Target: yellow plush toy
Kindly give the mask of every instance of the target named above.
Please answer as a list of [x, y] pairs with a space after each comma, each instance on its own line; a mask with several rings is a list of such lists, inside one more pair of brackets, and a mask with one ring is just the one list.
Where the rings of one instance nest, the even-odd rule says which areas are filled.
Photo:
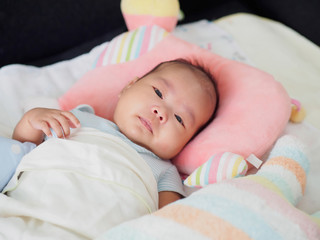
[[306, 115], [306, 112], [304, 108], [303, 108], [298, 100], [292, 99], [292, 107], [291, 112], [290, 121], [294, 123], [299, 123], [303, 121]]
[[121, 10], [127, 26], [129, 31], [137, 28], [143, 25], [157, 25], [161, 27], [170, 32], [176, 27], [178, 19], [180, 8], [178, 0], [121, 0]]

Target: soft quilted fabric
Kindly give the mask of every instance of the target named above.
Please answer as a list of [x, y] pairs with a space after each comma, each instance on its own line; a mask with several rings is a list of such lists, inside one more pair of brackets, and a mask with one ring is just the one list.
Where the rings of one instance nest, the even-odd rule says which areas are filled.
[[318, 240], [320, 236], [320, 216], [319, 211], [311, 216], [294, 207], [304, 192], [309, 163], [303, 147], [297, 139], [291, 136], [284, 136], [278, 140], [270, 155], [269, 159], [256, 174], [240, 178], [233, 179], [214, 184], [200, 190], [186, 198], [163, 208], [150, 215], [119, 225], [102, 235], [98, 240], [107, 239], [194, 239], [202, 240], [207, 239], [229, 239], [290, 240]]

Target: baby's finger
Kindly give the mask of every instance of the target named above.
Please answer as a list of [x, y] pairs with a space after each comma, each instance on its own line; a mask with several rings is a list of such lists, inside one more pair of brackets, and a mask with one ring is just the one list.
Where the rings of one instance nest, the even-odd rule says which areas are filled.
[[73, 123], [70, 122], [69, 118], [68, 118], [64, 115], [62, 114], [58, 114], [60, 115], [55, 116], [55, 118], [59, 123], [63, 133], [64, 133], [65, 138], [66, 137], [70, 135], [70, 131], [71, 123], [73, 126]]
[[65, 135], [64, 130], [61, 124], [61, 121], [60, 121], [56, 119], [52, 119], [48, 120], [48, 122], [49, 125], [57, 136], [59, 138], [63, 138]]
[[68, 120], [69, 119], [64, 118], [64, 120], [62, 121], [60, 121], [60, 127], [63, 132], [65, 138], [66, 137], [70, 135], [70, 124]]
[[80, 127], [80, 122], [76, 116], [72, 113], [67, 111], [62, 111], [61, 114], [62, 115], [67, 118], [70, 122], [71, 127], [75, 128]]
[[39, 126], [37, 128], [41, 130], [46, 136], [51, 137], [52, 135], [50, 128], [47, 122], [45, 121], [41, 121], [39, 124]]

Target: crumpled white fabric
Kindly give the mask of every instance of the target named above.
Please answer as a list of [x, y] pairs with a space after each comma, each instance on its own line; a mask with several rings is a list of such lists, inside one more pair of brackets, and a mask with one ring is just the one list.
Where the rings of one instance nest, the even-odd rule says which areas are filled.
[[15, 175], [8, 185], [5, 190], [9, 196], [0, 194], [0, 238], [10, 239], [91, 239], [97, 236], [102, 232], [120, 223], [155, 211], [158, 206], [158, 195], [156, 182], [150, 168], [135, 150], [118, 138], [91, 128], [81, 128], [72, 133], [69, 139], [49, 139], [25, 156], [19, 166]]

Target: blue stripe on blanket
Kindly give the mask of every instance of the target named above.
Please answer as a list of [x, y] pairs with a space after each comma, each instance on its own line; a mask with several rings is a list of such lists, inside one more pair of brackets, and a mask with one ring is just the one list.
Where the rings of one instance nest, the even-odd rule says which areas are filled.
[[212, 194], [202, 194], [196, 195], [197, 194], [189, 196], [187, 200], [179, 203], [190, 206], [209, 212], [213, 215], [218, 216], [218, 217], [227, 221], [236, 227], [247, 233], [250, 237], [256, 240], [263, 239], [281, 239], [282, 237], [264, 220], [262, 216], [257, 213], [253, 212], [252, 210], [229, 199], [225, 198]]

